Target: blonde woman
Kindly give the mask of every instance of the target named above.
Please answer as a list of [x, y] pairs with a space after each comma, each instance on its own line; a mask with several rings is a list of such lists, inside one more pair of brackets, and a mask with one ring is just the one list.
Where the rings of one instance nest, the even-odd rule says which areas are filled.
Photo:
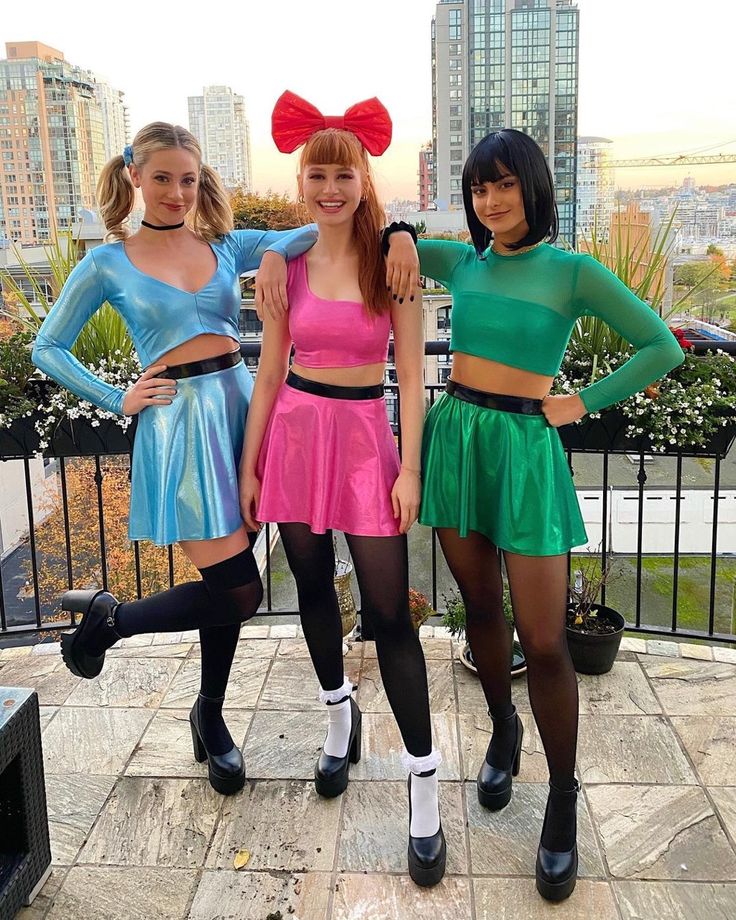
[[[222, 717], [223, 700], [241, 623], [256, 613], [263, 589], [251, 549], [252, 540], [240, 516], [237, 475], [247, 410], [253, 384], [239, 351], [240, 273], [257, 268], [268, 250], [293, 258], [314, 243], [315, 233], [310, 227], [284, 233], [235, 230], [228, 200], [217, 173], [202, 163], [199, 143], [185, 128], [157, 121], [140, 130], [129, 147], [105, 165], [98, 185], [98, 203], [111, 242], [90, 251], [75, 268], [39, 332], [32, 356], [41, 370], [79, 396], [119, 415], [139, 415], [132, 462], [129, 538], [164, 545], [178, 543], [203, 577], [148, 598], [124, 603], [102, 590], [69, 591], [62, 597], [62, 609], [84, 614], [80, 626], [62, 636], [62, 655], [72, 673], [90, 679], [100, 674], [107, 650], [120, 638], [145, 633], [199, 629], [203, 663], [200, 692], [189, 717], [196, 760], [207, 763], [212, 787], [229, 795], [244, 786], [243, 758]], [[84, 324], [107, 301], [124, 319], [145, 372], [126, 392], [97, 378], [70, 353]], [[130, 236], [125, 224], [139, 189], [146, 207], [140, 231]]]

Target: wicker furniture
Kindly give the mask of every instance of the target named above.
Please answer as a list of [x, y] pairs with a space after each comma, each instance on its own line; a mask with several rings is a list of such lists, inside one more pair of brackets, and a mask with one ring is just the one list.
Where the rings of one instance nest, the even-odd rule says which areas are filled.
[[21, 907], [30, 903], [50, 874], [51, 859], [40, 730], [38, 697], [35, 691], [30, 689], [0, 687], [0, 918], [12, 918]]

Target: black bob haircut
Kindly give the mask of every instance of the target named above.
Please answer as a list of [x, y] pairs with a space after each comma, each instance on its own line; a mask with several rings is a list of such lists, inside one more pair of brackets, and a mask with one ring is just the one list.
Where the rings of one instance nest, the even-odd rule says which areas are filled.
[[480, 257], [492, 242], [492, 232], [478, 220], [473, 205], [471, 187], [488, 182], [496, 183], [505, 176], [511, 174], [518, 178], [521, 186], [525, 216], [530, 231], [509, 249], [517, 249], [533, 245], [545, 239], [554, 242], [558, 234], [558, 214], [552, 177], [546, 158], [537, 143], [525, 133], [514, 129], [504, 129], [489, 134], [473, 148], [463, 168], [462, 183], [463, 200], [469, 231], [476, 251]]

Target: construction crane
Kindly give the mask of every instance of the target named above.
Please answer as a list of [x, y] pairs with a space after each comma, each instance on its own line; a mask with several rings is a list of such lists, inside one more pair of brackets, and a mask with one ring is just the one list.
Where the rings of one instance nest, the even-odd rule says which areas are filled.
[[736, 163], [736, 154], [719, 154], [717, 155], [673, 156], [637, 158], [613, 160], [592, 164], [594, 168], [606, 168], [643, 167], [664, 166], [681, 166], [710, 165]]

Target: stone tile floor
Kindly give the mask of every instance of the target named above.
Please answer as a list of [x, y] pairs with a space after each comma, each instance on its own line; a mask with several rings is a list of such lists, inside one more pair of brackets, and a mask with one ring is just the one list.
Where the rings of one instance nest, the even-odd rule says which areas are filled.
[[[226, 703], [230, 729], [244, 745], [248, 781], [242, 793], [227, 799], [214, 793], [192, 755], [187, 716], [197, 688], [197, 635], [136, 637], [114, 649], [100, 679], [89, 683], [71, 676], [53, 645], [0, 651], [0, 686], [35, 686], [40, 698], [54, 872], [37, 899], [18, 920], [328, 920], [533, 920], [554, 916], [575, 920], [725, 920], [736, 917], [736, 655], [731, 650], [627, 640], [611, 674], [580, 678], [580, 736], [578, 771], [585, 788], [579, 804], [580, 879], [573, 897], [563, 906], [550, 906], [537, 897], [532, 876], [545, 799], [545, 764], [523, 677], [514, 684], [514, 697], [526, 727], [521, 772], [510, 807], [493, 815], [477, 804], [473, 780], [489, 739], [489, 723], [477, 678], [462, 666], [450, 641], [439, 629], [423, 640], [429, 675], [435, 735], [442, 752], [441, 806], [449, 853], [446, 880], [432, 891], [415, 888], [406, 872], [407, 805], [399, 737], [382, 687], [373, 643], [352, 643], [345, 659], [363, 713], [363, 755], [342, 798], [320, 801], [309, 778], [324, 734], [324, 717], [306, 648], [294, 625], [244, 627]], [[241, 849], [251, 856], [240, 872], [232, 863]]]

